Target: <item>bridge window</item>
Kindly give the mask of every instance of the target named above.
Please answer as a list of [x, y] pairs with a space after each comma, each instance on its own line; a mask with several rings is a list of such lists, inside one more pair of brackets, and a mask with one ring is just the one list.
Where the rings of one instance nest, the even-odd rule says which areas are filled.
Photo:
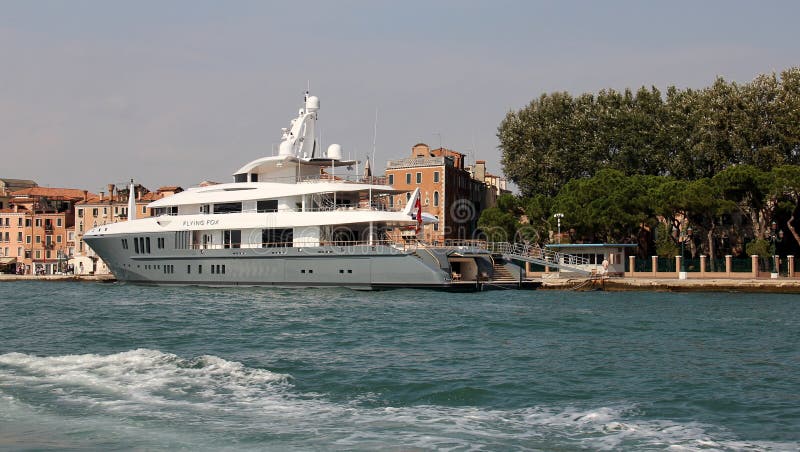
[[235, 202], [233, 203], [224, 203], [214, 204], [214, 213], [216, 214], [237, 213], [242, 212], [242, 202]]
[[241, 242], [241, 230], [223, 230], [223, 248], [240, 248]]
[[258, 200], [257, 203], [257, 212], [261, 213], [266, 212], [278, 212], [278, 200]]

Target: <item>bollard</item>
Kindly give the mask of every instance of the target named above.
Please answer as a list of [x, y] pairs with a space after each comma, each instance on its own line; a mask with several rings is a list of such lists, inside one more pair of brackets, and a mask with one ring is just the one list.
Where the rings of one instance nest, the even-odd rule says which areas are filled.
[[725, 258], [725, 268], [726, 276], [730, 277], [731, 275], [732, 277], [732, 260], [733, 256], [731, 255], [726, 255]]
[[635, 268], [635, 256], [629, 256], [629, 276], [632, 277], [634, 276]]
[[759, 257], [758, 255], [754, 255], [752, 256], [751, 257], [751, 269], [752, 277], [754, 278], [758, 278], [759, 274]]
[[675, 256], [676, 264], [676, 270], [678, 278], [682, 280], [687, 279], [687, 274], [682, 268], [682, 263], [683, 257], [681, 256]]
[[795, 276], [794, 256], [792, 255], [787, 255], [787, 276], [791, 278]]
[[700, 278], [705, 277], [706, 271], [706, 266], [707, 256], [701, 254], [700, 259]]
[[658, 256], [651, 256], [652, 270], [652, 275], [653, 277], [657, 277], [657, 272], [658, 268], [657, 264], [658, 260]]

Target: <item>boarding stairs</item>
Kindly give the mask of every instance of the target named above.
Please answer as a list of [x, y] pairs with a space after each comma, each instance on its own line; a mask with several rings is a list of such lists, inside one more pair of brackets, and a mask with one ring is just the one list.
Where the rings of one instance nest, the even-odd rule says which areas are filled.
[[502, 264], [498, 262], [494, 262], [493, 267], [493, 271], [492, 282], [502, 284], [514, 283], [514, 284], [518, 283], [518, 278], [514, 277], [508, 269]]
[[588, 259], [578, 256], [558, 252], [535, 245], [520, 243], [496, 242], [487, 242], [487, 250], [493, 253], [501, 255], [505, 258], [534, 263], [567, 272], [590, 276], [592, 272], [579, 266], [585, 266], [590, 264]]

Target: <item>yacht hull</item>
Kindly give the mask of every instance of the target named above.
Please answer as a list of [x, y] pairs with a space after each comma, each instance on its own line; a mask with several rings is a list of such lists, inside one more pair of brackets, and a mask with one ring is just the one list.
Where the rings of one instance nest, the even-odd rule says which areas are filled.
[[[312, 287], [348, 287], [356, 289], [421, 288], [443, 289], [453, 285], [446, 266], [442, 267], [435, 254], [426, 254], [396, 249], [390, 246], [328, 246], [261, 248], [189, 249], [150, 249], [150, 253], [136, 253], [121, 246], [123, 237], [105, 236], [85, 237], [86, 242], [106, 263], [118, 280], [132, 283], [169, 285], [249, 286]], [[460, 289], [465, 284], [455, 284]]]

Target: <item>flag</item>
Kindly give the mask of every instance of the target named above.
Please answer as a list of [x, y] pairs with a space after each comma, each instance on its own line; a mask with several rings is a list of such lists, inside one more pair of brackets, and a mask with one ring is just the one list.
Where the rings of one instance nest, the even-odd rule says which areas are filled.
[[415, 204], [416, 210], [416, 218], [417, 222], [416, 233], [419, 233], [422, 227], [422, 210], [421, 205], [420, 196], [417, 196]]

